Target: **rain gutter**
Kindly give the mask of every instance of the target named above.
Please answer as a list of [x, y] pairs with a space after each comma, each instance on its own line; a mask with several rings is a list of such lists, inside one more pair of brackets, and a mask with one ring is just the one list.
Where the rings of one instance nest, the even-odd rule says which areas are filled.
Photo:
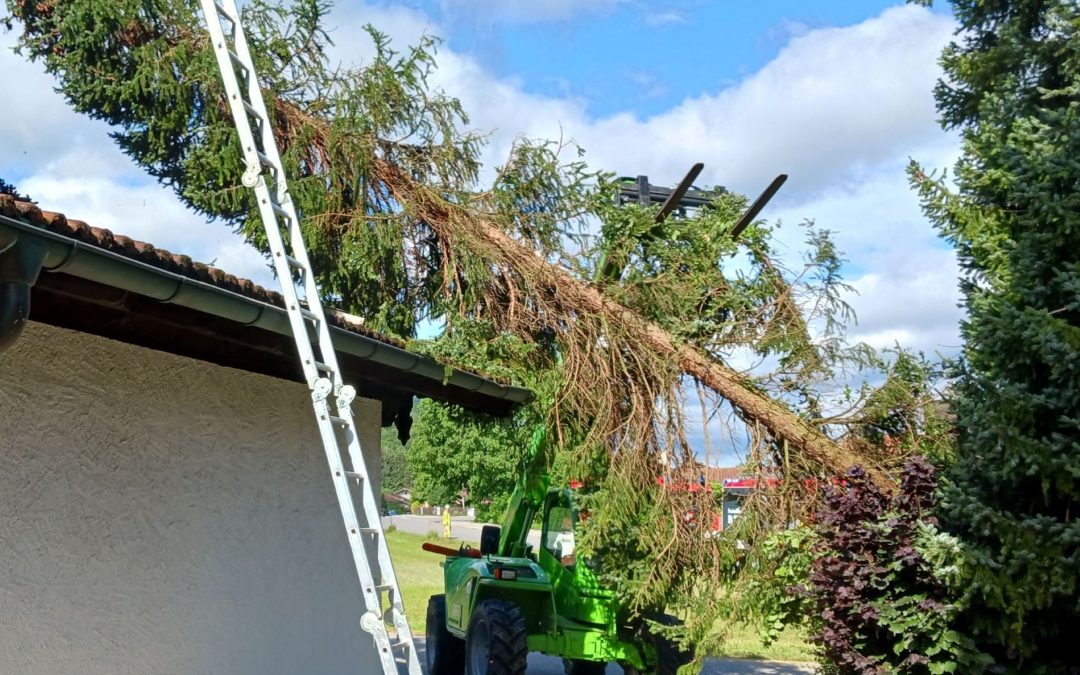
[[0, 353], [9, 347], [20, 335], [29, 316], [31, 288], [36, 281], [43, 260], [46, 247], [40, 242], [19, 236], [5, 230], [0, 230]]
[[[292, 336], [291, 326], [284, 309], [57, 234], [0, 214], [0, 352], [17, 337], [28, 318], [31, 286], [36, 282], [39, 271], [59, 272], [177, 305], [285, 336]], [[430, 358], [415, 354], [365, 335], [351, 332], [334, 326], [330, 328], [336, 350], [403, 372], [421, 376], [451, 387], [518, 404], [529, 402], [534, 395], [527, 389], [499, 384], [481, 376], [444, 366]]]

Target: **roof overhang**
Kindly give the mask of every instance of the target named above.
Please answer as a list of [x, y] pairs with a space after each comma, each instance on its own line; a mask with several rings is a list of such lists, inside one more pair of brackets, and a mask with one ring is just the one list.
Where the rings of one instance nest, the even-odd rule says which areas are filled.
[[[55, 233], [0, 213], [0, 350], [4, 343], [5, 324], [10, 339], [17, 335], [28, 310], [30, 319], [227, 366], [292, 380], [303, 381], [285, 309]], [[359, 395], [384, 401], [384, 425], [408, 411], [414, 396], [430, 398], [499, 416], [509, 414], [515, 406], [533, 399], [528, 389], [500, 384], [478, 375], [450, 367], [369, 336], [335, 327], [331, 328], [344, 378], [356, 387]], [[22, 307], [18, 300], [25, 292], [16, 289], [29, 289], [28, 306]]]

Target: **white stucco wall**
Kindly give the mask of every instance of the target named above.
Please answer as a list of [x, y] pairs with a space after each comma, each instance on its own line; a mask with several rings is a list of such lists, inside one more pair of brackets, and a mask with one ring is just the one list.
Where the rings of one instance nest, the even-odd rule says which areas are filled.
[[[32, 324], [11, 349], [0, 354], [0, 673], [39, 674], [231, 673], [272, 674], [373, 672], [368, 635], [360, 631], [361, 598], [304, 386], [38, 324]], [[368, 447], [378, 449], [379, 402], [364, 400], [355, 406]]]

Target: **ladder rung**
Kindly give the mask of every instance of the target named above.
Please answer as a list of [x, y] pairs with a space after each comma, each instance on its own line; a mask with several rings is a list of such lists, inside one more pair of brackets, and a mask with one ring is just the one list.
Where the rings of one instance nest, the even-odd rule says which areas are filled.
[[232, 16], [224, 6], [215, 1], [214, 6], [218, 13], [223, 16], [230, 21], [234, 20]]
[[350, 422], [345, 418], [337, 416], [332, 415], [328, 415], [328, 419], [334, 424], [342, 426], [349, 426]]
[[357, 472], [345, 470], [343, 473], [346, 477], [352, 478], [360, 480], [365, 480], [365, 476], [362, 474]]
[[241, 103], [248, 115], [255, 118], [261, 122], [262, 122], [263, 118], [262, 114], [252, 105], [246, 101], [241, 98]]
[[372, 534], [380, 534], [380, 528], [370, 527], [360, 527], [356, 530], [361, 533]]
[[275, 214], [290, 221], [292, 220], [292, 217], [288, 210], [287, 210], [282, 206], [276, 203], [275, 204], [271, 199], [270, 204], [272, 209]]
[[333, 372], [333, 368], [329, 365], [325, 363], [317, 361], [313, 361], [315, 366], [319, 371], [328, 373]]
[[310, 310], [304, 308], [299, 309], [300, 314], [306, 319], [318, 323], [319, 319], [318, 315]]
[[260, 151], [256, 150], [256, 154], [259, 161], [262, 166], [268, 168], [272, 169], [276, 172], [277, 168], [269, 156], [264, 153]]
[[408, 641], [399, 641], [400, 642], [391, 643], [390, 647], [392, 651], [399, 649], [403, 647], [409, 647], [410, 645]]
[[375, 586], [376, 590], [381, 591], [390, 590], [394, 590], [395, 588], [394, 584], [381, 584]]
[[[229, 57], [233, 64], [241, 68], [245, 71], [245, 75], [247, 74], [248, 70], [247, 66], [239, 56], [231, 50], [226, 49]], [[220, 6], [218, 6], [219, 10], [220, 12]], [[228, 17], [227, 13], [225, 17]]]

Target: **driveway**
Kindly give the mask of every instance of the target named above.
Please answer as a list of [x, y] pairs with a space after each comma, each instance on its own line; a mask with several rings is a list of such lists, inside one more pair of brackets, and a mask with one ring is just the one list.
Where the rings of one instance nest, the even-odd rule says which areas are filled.
[[[816, 672], [814, 664], [804, 664], [750, 660], [722, 659], [707, 659], [701, 671], [702, 675], [808, 675]], [[530, 653], [528, 658], [527, 675], [564, 675], [563, 665], [561, 659], [537, 653]], [[424, 638], [417, 636], [415, 640], [422, 665], [424, 662]], [[622, 675], [622, 669], [611, 663], [607, 668], [605, 675]]]

